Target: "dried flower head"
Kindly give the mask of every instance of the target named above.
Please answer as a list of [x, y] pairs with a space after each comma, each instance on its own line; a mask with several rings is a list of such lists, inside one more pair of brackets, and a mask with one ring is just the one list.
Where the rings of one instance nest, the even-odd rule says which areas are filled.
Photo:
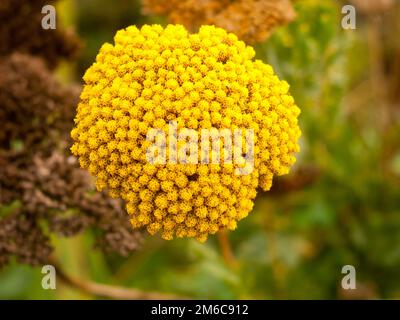
[[7, 55], [17, 51], [42, 57], [49, 67], [55, 67], [61, 58], [72, 59], [77, 55], [81, 47], [81, 42], [77, 36], [69, 30], [64, 30], [59, 26], [54, 30], [46, 30], [42, 29], [41, 22], [44, 16], [41, 12], [44, 5], [53, 4], [57, 1], [51, 0], [1, 0], [0, 5], [0, 55]]
[[[139, 247], [142, 239], [140, 232], [133, 231], [126, 216], [123, 204], [120, 200], [111, 199], [104, 193], [93, 193], [93, 184], [88, 173], [80, 169], [75, 158], [65, 156], [55, 151], [47, 158], [34, 155], [31, 159], [27, 154], [11, 152], [6, 153], [2, 152], [0, 156], [0, 188], [7, 193], [0, 195], [0, 204], [9, 204], [18, 200], [20, 207], [14, 217], [38, 226], [43, 235], [37, 239], [45, 240], [44, 247], [50, 246], [47, 237], [39, 227], [39, 221], [46, 221], [49, 231], [62, 236], [72, 236], [89, 228], [97, 230], [98, 234], [97, 242], [105, 252], [116, 252], [121, 255], [126, 255]], [[13, 218], [0, 219], [0, 233], [15, 232], [7, 227]], [[13, 254], [19, 256], [19, 251], [14, 251]], [[43, 261], [44, 254], [37, 261]], [[19, 215], [25, 216], [21, 219]], [[26, 229], [16, 229], [20, 231]], [[52, 252], [47, 250], [42, 252]]]
[[[235, 229], [237, 221], [247, 216], [252, 208], [257, 186], [267, 190], [271, 187], [273, 176], [286, 174], [295, 160], [294, 153], [300, 150], [297, 141], [301, 133], [296, 120], [300, 112], [289, 92], [289, 85], [274, 74], [272, 67], [254, 58], [254, 49], [224, 30], [210, 26], [201, 27], [199, 33], [189, 34], [183, 26], [168, 25], [165, 29], [158, 25], [145, 25], [140, 30], [133, 26], [117, 32], [114, 45], [104, 43], [94, 63], [84, 75], [85, 84], [77, 110], [76, 126], [70, 134], [75, 142], [71, 150], [79, 157], [80, 165], [97, 178], [96, 184], [99, 191], [107, 188], [112, 197], [124, 199], [134, 228], [146, 227], [149, 233], [153, 234], [159, 231], [165, 240], [175, 237], [194, 237], [204, 242], [208, 235], [225, 228]], [[149, 142], [146, 138], [150, 128], [155, 128], [168, 135], [171, 121], [176, 121], [179, 130], [185, 128], [199, 133], [201, 129], [218, 130], [226, 129], [232, 131], [239, 128], [250, 129], [254, 131], [254, 170], [238, 176], [236, 169], [243, 168], [243, 163], [199, 164], [178, 163], [156, 164], [149, 163], [147, 156]], [[204, 151], [209, 154], [216, 151], [210, 144]], [[177, 153], [182, 152], [178, 144]]]
[[216, 25], [236, 34], [240, 39], [249, 43], [254, 43], [261, 42], [268, 38], [274, 28], [278, 26], [287, 24], [295, 18], [295, 12], [290, 0], [184, 0], [143, 0], [143, 9], [144, 13], [149, 14], [166, 15], [170, 23], [185, 25], [189, 30], [194, 31], [198, 29], [201, 25]]
[[79, 94], [79, 88], [65, 86], [61, 86], [54, 76], [47, 70], [42, 60], [33, 58], [27, 55], [17, 53], [0, 58], [0, 122], [2, 126], [0, 133], [0, 148], [10, 149], [13, 142], [19, 141], [33, 152], [39, 149], [47, 148], [51, 150], [61, 140], [65, 141], [73, 118], [73, 107]]
[[5, 217], [0, 218], [0, 268], [9, 263], [11, 257], [15, 255], [20, 263], [24, 263], [32, 265], [36, 265], [45, 264], [48, 260], [49, 255], [52, 250], [49, 239], [43, 232], [36, 220], [31, 218], [29, 214], [19, 209], [16, 209]]

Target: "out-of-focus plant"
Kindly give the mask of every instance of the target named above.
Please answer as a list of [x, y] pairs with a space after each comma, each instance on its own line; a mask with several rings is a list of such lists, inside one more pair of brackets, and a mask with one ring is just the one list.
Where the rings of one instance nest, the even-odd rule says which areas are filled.
[[[394, 40], [389, 46], [379, 40], [375, 44], [364, 32], [368, 19], [360, 17], [357, 23], [357, 31], [345, 31], [340, 28], [340, 6], [334, 1], [297, 1], [298, 19], [284, 30], [279, 30], [268, 42], [259, 47], [259, 56], [271, 62], [279, 74], [290, 81], [295, 98], [302, 107], [303, 151], [299, 166], [306, 164], [319, 169], [318, 181], [308, 188], [260, 202], [259, 209], [268, 211], [263, 223], [268, 231], [269, 249], [275, 252], [271, 267], [276, 273], [276, 294], [285, 297], [297, 297], [307, 291], [310, 298], [333, 297], [353, 297], [364, 298], [396, 296], [400, 280], [395, 274], [400, 264], [397, 247], [390, 245], [399, 241], [400, 209], [397, 200], [400, 196], [399, 179], [392, 166], [399, 151], [396, 131], [399, 127], [398, 100], [390, 99], [390, 109], [385, 102], [390, 96], [380, 95], [385, 91], [398, 86], [398, 77], [391, 70], [399, 61], [394, 49], [399, 47], [399, 42]], [[359, 290], [350, 293], [340, 288], [340, 267], [346, 264], [353, 264], [357, 270]], [[279, 247], [291, 243], [292, 258], [291, 263], [279, 252]], [[387, 35], [395, 34], [394, 13], [386, 14], [393, 28]], [[381, 49], [384, 54], [376, 56]]]
[[2, 22], [0, 26], [0, 55], [6, 55], [17, 51], [43, 57], [46, 63], [50, 67], [55, 67], [62, 58], [70, 60], [76, 57], [81, 48], [81, 41], [73, 32], [58, 25], [55, 30], [43, 30], [41, 22], [44, 16], [42, 13], [42, 7], [49, 4], [56, 4], [55, 0], [48, 1], [46, 0], [2, 0], [0, 4], [0, 21]]
[[143, 0], [143, 13], [148, 14], [165, 15], [170, 23], [186, 25], [185, 26], [194, 33], [202, 25], [215, 25], [235, 34], [241, 39], [250, 44], [265, 41], [271, 34], [272, 30], [278, 26], [287, 24], [294, 19], [295, 14], [290, 0], [205, 0]]
[[76, 17], [76, 27], [80, 35], [85, 41], [85, 47], [78, 61], [78, 69], [79, 78], [81, 78], [87, 68], [92, 64], [93, 60], [100, 48], [101, 44], [111, 40], [114, 34], [119, 30], [133, 24], [140, 25], [146, 22], [140, 10], [140, 0], [121, 0], [111, 5], [109, 0], [85, 0], [81, 1], [73, 1], [73, 7], [77, 10], [73, 13]]

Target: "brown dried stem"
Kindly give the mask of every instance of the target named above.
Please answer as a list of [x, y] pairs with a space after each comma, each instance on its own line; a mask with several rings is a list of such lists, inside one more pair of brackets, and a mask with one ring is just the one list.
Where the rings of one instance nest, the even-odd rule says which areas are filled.
[[217, 234], [218, 238], [218, 240], [222, 255], [225, 262], [229, 267], [234, 268], [237, 266], [237, 262], [232, 249], [227, 232], [228, 231], [222, 230]]
[[181, 296], [155, 292], [147, 292], [136, 289], [98, 283], [76, 277], [65, 272], [58, 262], [52, 257], [50, 262], [56, 269], [57, 275], [63, 282], [71, 287], [94, 296], [105, 298], [127, 300], [174, 300], [189, 299]]

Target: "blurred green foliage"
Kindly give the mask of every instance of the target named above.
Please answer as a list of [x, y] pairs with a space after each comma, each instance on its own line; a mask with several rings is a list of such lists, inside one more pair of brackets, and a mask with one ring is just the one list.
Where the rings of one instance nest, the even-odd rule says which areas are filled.
[[[213, 236], [205, 245], [186, 239], [166, 242], [156, 238], [147, 238], [142, 250], [126, 258], [105, 255], [92, 249], [92, 236], [88, 233], [70, 240], [54, 239], [57, 245], [57, 254], [66, 270], [79, 276], [101, 282], [152, 291], [169, 292], [196, 298], [239, 299], [244, 298], [276, 299], [289, 298], [317, 299], [354, 297], [359, 298], [400, 298], [400, 167], [399, 124], [395, 123], [383, 129], [377, 124], [384, 110], [380, 110], [368, 86], [355, 98], [363, 98], [363, 103], [353, 104], [354, 89], [371, 77], [369, 47], [365, 32], [369, 20], [361, 20], [356, 31], [341, 30], [341, 17], [339, 1], [296, 0], [297, 19], [289, 26], [280, 28], [267, 42], [256, 46], [258, 58], [272, 64], [279, 76], [290, 83], [292, 92], [301, 110], [302, 150], [296, 167], [311, 166], [319, 172], [312, 183], [299, 189], [276, 193], [259, 193], [254, 211], [239, 224], [237, 231], [229, 234], [237, 265], [232, 267], [227, 265], [221, 255], [217, 239]], [[160, 21], [158, 17], [142, 17], [139, 2], [125, 0], [111, 4], [107, 0], [74, 1], [76, 28], [87, 44], [76, 75], [81, 78], [83, 70], [92, 62], [102, 42], [111, 41], [116, 30], [131, 24], [139, 24]], [[59, 284], [56, 291], [45, 291], [40, 288], [41, 274], [39, 269], [14, 264], [0, 272], [0, 298], [94, 298]], [[342, 265], [353, 264], [357, 271], [357, 290], [352, 293], [344, 292], [340, 287]]]

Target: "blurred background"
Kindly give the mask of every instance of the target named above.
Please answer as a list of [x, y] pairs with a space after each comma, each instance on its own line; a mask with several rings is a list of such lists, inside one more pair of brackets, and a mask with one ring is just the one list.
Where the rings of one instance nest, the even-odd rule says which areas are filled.
[[[296, 1], [282, 0], [183, 0], [179, 1], [131, 0], [109, 1], [105, 0], [5, 1], [0, 7], [1, 26], [0, 31], [0, 100], [2, 125], [0, 165], [0, 299], [95, 299], [101, 296], [90, 285], [94, 283], [108, 284], [114, 288], [132, 288], [145, 292], [167, 293], [190, 298], [223, 299], [400, 299], [400, 37], [400, 2], [395, 0], [300, 0]], [[253, 212], [239, 223], [237, 230], [221, 237], [212, 236], [205, 244], [185, 239], [167, 241], [128, 231], [120, 206], [105, 199], [79, 199], [83, 189], [96, 198], [88, 182], [81, 176], [68, 151], [68, 135], [84, 71], [92, 64], [101, 44], [112, 41], [116, 30], [135, 24], [158, 23], [164, 25], [169, 22], [185, 24], [192, 31], [202, 24], [215, 23], [237, 33], [244, 40], [255, 47], [258, 58], [272, 65], [280, 78], [287, 80], [301, 110], [302, 148], [295, 166], [289, 175], [275, 180], [271, 192], [258, 192]], [[57, 8], [57, 35], [47, 40], [48, 31], [31, 27], [32, 20], [40, 24], [40, 7], [50, 2]], [[62, 274], [56, 290], [43, 290], [41, 267], [46, 263], [56, 264]], [[343, 30], [341, 9], [346, 4], [354, 5], [357, 13], [356, 30]], [[343, 265], [352, 265], [356, 268], [357, 290], [344, 290], [341, 286]], [[39, 94], [50, 111], [43, 115], [28, 110], [22, 118], [12, 107], [29, 108]], [[36, 131], [33, 121], [42, 117], [50, 128], [29, 144], [24, 137]], [[44, 87], [29, 85], [29, 78], [45, 81]], [[49, 187], [49, 174], [45, 168], [58, 179]], [[75, 196], [65, 200], [60, 191]]]

